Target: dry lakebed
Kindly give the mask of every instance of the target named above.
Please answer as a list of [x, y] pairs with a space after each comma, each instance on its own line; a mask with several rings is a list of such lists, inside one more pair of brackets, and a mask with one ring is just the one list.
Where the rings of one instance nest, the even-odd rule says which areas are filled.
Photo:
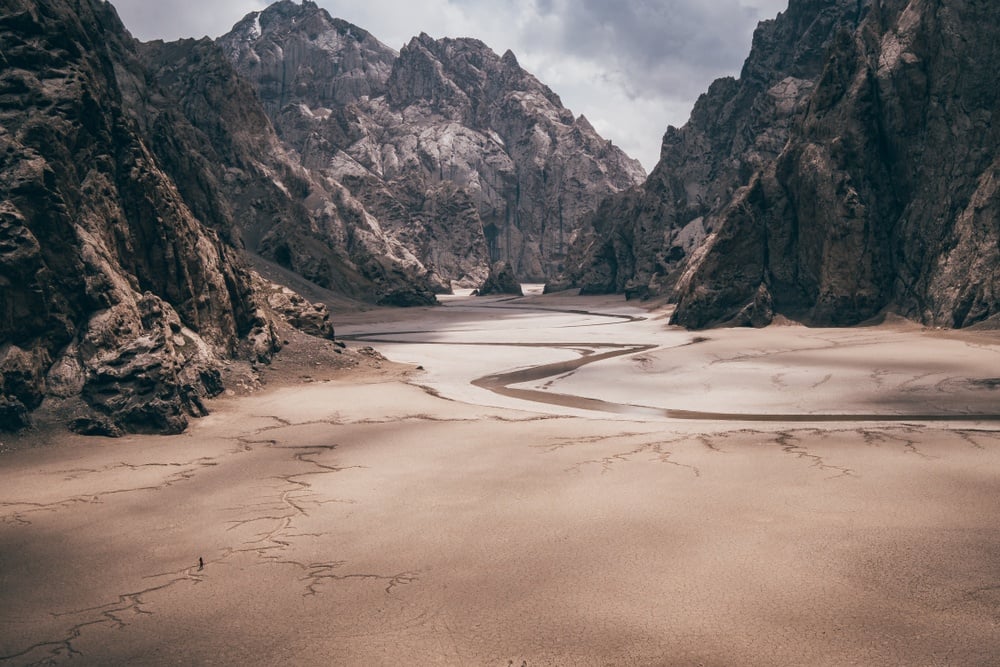
[[270, 382], [259, 392], [214, 400], [211, 414], [180, 435], [84, 438], [65, 432], [6, 437], [0, 451], [0, 664], [619, 665], [986, 665], [1000, 662], [1000, 339], [995, 331], [940, 332], [897, 320], [846, 329], [811, 329], [796, 325], [691, 332], [667, 326], [668, 310], [645, 310], [616, 297], [542, 296], [530, 291], [524, 299], [449, 297], [437, 308], [337, 315], [338, 332], [353, 351], [370, 345], [387, 358], [335, 373]]

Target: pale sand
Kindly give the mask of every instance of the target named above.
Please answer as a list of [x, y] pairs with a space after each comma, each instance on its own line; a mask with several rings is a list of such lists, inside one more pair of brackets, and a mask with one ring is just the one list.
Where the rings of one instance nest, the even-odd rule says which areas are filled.
[[[78, 664], [631, 665], [991, 665], [1000, 654], [1000, 420], [929, 422], [907, 417], [999, 413], [1000, 339], [994, 333], [937, 333], [902, 324], [836, 331], [787, 327], [695, 333], [664, 329], [663, 313], [647, 313], [618, 300], [536, 296], [515, 301], [454, 299], [444, 308], [341, 316], [340, 333], [423, 331], [382, 336], [407, 343], [372, 343], [391, 358], [424, 365], [422, 373], [341, 371], [325, 381], [275, 383], [261, 393], [213, 402], [214, 413], [177, 437], [81, 438], [73, 436], [0, 454], [0, 663], [17, 664], [50, 661]], [[568, 365], [558, 378], [532, 378], [514, 388], [578, 398], [544, 405], [470, 385], [470, 380], [557, 361]], [[651, 343], [664, 347], [571, 368], [583, 350], [595, 355]], [[670, 419], [663, 409], [747, 414], [750, 421]], [[647, 406], [619, 413], [586, 410], [588, 399]], [[530, 306], [648, 318], [641, 320], [513, 309]], [[882, 415], [899, 421], [825, 421], [848, 414]], [[761, 421], [769, 415], [810, 415], [810, 423]]]

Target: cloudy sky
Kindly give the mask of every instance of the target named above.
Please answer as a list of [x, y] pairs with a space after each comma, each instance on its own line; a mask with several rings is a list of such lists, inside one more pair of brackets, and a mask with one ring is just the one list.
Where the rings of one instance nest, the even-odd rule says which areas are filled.
[[[753, 30], [759, 20], [770, 18], [786, 8], [788, 0], [423, 0], [317, 0], [331, 14], [364, 28], [397, 51], [414, 35], [425, 32], [434, 37], [477, 37], [501, 55], [509, 47], [522, 65], [555, 91], [575, 114], [583, 113], [601, 134], [641, 161], [648, 171], [657, 162], [662, 135], [667, 126], [685, 124], [695, 99], [718, 76], [737, 75], [749, 49]], [[139, 39], [220, 36], [247, 13], [267, 7], [267, 0], [111, 0], [129, 30]]]

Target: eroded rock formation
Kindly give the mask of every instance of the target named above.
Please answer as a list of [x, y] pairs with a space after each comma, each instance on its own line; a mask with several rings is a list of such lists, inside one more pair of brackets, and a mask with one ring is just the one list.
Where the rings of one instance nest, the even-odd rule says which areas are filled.
[[500, 261], [492, 265], [487, 280], [477, 289], [477, 296], [502, 295], [510, 295], [523, 296], [523, 290], [520, 282], [517, 278], [510, 264], [504, 261]]
[[345, 185], [388, 234], [408, 248], [438, 277], [444, 290], [453, 282], [470, 288], [483, 282], [493, 261], [504, 259], [525, 279], [542, 280], [560, 269], [568, 243], [581, 218], [607, 195], [635, 185], [644, 177], [639, 164], [599, 137], [584, 117], [574, 118], [553, 92], [520, 67], [512, 52], [500, 57], [478, 40], [416, 37], [397, 54], [360, 28], [333, 18], [308, 0], [300, 5], [284, 0], [263, 11], [250, 14], [218, 41], [244, 77], [253, 82], [282, 139], [295, 148], [305, 166]]
[[[192, 181], [209, 175], [186, 160], [199, 149], [186, 141], [192, 130], [170, 105], [163, 105], [111, 5], [93, 0], [9, 0], [0, 19], [0, 41], [4, 62], [0, 75], [0, 428], [20, 428], [46, 397], [82, 398], [73, 426], [83, 432], [113, 434], [129, 431], [177, 432], [185, 427], [188, 416], [203, 414], [202, 398], [220, 391], [218, 361], [238, 355], [267, 361], [278, 346], [271, 323], [262, 309], [235, 244], [233, 222], [212, 186], [200, 190], [201, 202], [191, 200], [170, 174], [186, 170]], [[200, 217], [195, 210], [221, 212]]]
[[996, 28], [1000, 7], [993, 3], [882, 0], [873, 4], [858, 29], [838, 31], [808, 106], [779, 158], [759, 172], [720, 217], [719, 228], [680, 285], [677, 321], [694, 327], [743, 316], [757, 293], [768, 291], [775, 311], [788, 313], [814, 324], [850, 325], [888, 309], [927, 324], [961, 328], [995, 317], [1000, 309], [1000, 209], [996, 71], [1000, 61]]
[[673, 322], [696, 328], [722, 323], [764, 325], [779, 313], [816, 325], [850, 325], [889, 309], [927, 324], [963, 327], [991, 318], [1000, 310], [997, 288], [998, 256], [997, 151], [995, 67], [1000, 63], [994, 26], [1000, 9], [988, 3], [910, 0], [792, 0], [786, 12], [760, 25], [739, 80], [719, 79], [698, 102], [687, 125], [666, 132], [660, 162], [643, 188], [607, 200], [573, 246], [568, 271], [547, 289], [580, 286], [584, 292], [624, 292], [631, 296], [668, 295], [679, 301]]

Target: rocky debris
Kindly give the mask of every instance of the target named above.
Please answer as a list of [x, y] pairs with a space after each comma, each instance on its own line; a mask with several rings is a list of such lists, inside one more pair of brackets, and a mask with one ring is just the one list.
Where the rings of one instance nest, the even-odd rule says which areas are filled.
[[685, 264], [718, 226], [718, 217], [759, 169], [773, 162], [784, 147], [792, 127], [801, 119], [826, 62], [825, 54], [838, 30], [855, 27], [866, 3], [855, 0], [791, 0], [788, 9], [773, 20], [761, 22], [755, 34], [752, 49], [738, 80], [728, 77], [715, 81], [696, 103], [688, 123], [681, 128], [669, 127], [662, 140], [661, 159], [643, 186], [606, 199], [573, 240], [564, 273], [551, 281], [551, 291], [578, 286], [583, 294], [625, 293], [634, 299], [670, 294]]
[[523, 290], [520, 281], [518, 281], [511, 266], [508, 262], [501, 261], [493, 264], [487, 279], [477, 290], [478, 296], [499, 295], [510, 295], [523, 296]]
[[[238, 237], [210, 171], [202, 169], [197, 133], [155, 87], [110, 4], [93, 0], [8, 0], [0, 24], [4, 64], [0, 74], [0, 427], [8, 429], [27, 426], [30, 414], [46, 400], [75, 399], [82, 406], [72, 425], [82, 432], [116, 434], [134, 431], [179, 432], [190, 417], [204, 414], [203, 398], [219, 391], [218, 363], [241, 353], [265, 361], [278, 349], [273, 327], [262, 310], [236, 245]], [[183, 185], [170, 176], [187, 170]]]
[[719, 215], [716, 229], [678, 286], [677, 322], [694, 328], [727, 321], [765, 291], [771, 295], [773, 310], [814, 325], [851, 325], [888, 310], [930, 325], [964, 327], [995, 318], [1000, 311], [1000, 189], [998, 183], [1000, 132], [991, 120], [999, 110], [995, 75], [1000, 59], [994, 27], [1000, 19], [1000, 7], [994, 3], [914, 0], [872, 3], [859, 24], [838, 31], [824, 59], [824, 68], [781, 154], [762, 169]]
[[265, 294], [269, 308], [296, 329], [310, 335], [329, 340], [335, 340], [335, 331], [334, 326], [330, 319], [330, 312], [326, 305], [321, 303], [312, 303], [291, 289], [263, 279], [258, 276], [259, 291]]
[[641, 183], [644, 174], [640, 166], [598, 135], [584, 117], [574, 118], [554, 93], [521, 68], [512, 52], [500, 57], [478, 40], [415, 37], [398, 54], [361, 29], [334, 18], [309, 1], [298, 4], [285, 0], [246, 17], [218, 41], [241, 74], [253, 83], [281, 138], [297, 151], [305, 167], [345, 186], [384, 232], [408, 249], [442, 291], [481, 284], [494, 260], [508, 260], [519, 275], [539, 281], [557, 272], [579, 221], [607, 195]]
[[[200, 417], [208, 413], [201, 399], [221, 393], [220, 373], [211, 352], [185, 328], [171, 306], [148, 292], [136, 303], [140, 321], [130, 321], [135, 311], [128, 308], [113, 309], [96, 317], [99, 321], [90, 328], [90, 335], [77, 350], [78, 367], [85, 369], [81, 394], [85, 402], [100, 416], [96, 421], [111, 434], [116, 432], [181, 433], [187, 426], [187, 416]], [[113, 326], [118, 341], [114, 348], [94, 346], [99, 352], [93, 355], [86, 354], [88, 343], [107, 332]], [[81, 429], [79, 419], [72, 424], [78, 431], [93, 430], [95, 418], [89, 418], [87, 429]], [[72, 387], [75, 378], [59, 377], [62, 388]]]

